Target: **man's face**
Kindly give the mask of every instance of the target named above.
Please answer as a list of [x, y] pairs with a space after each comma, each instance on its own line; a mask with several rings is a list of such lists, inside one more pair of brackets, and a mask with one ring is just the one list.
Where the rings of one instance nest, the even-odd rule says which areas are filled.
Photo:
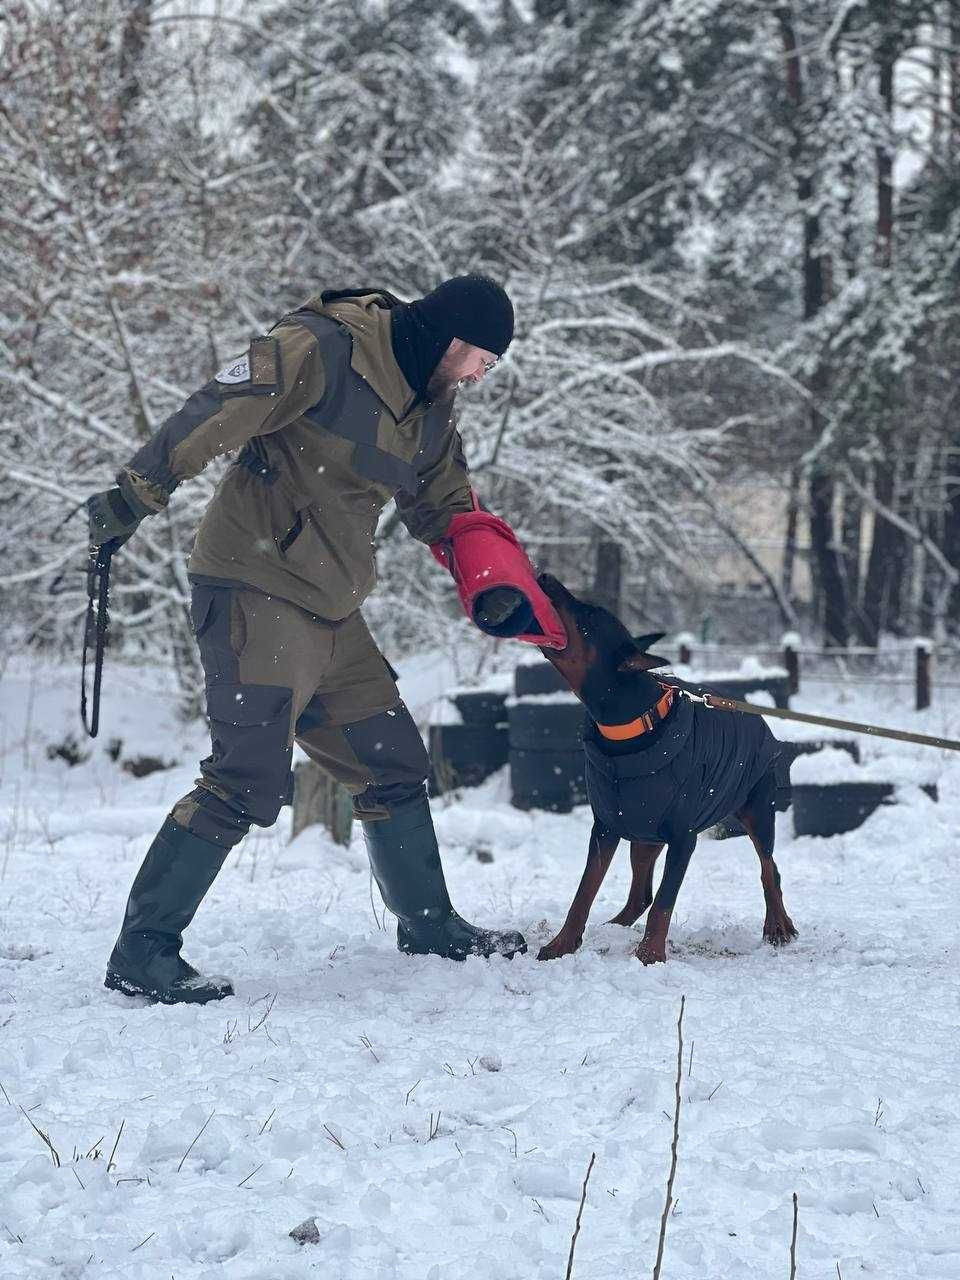
[[430, 400], [443, 399], [465, 383], [478, 383], [498, 359], [496, 354], [454, 337], [428, 382], [427, 395]]

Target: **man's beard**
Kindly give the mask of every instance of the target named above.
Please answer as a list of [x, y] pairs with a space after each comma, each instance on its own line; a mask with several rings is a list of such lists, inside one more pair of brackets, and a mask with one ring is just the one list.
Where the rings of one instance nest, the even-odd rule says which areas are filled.
[[445, 368], [443, 358], [429, 379], [426, 389], [426, 399], [431, 402], [439, 401], [451, 398], [461, 384], [461, 379], [453, 378]]

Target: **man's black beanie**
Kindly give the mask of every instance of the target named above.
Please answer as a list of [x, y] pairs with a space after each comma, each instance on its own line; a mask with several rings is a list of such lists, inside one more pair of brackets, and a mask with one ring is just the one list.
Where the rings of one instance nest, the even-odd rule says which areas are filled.
[[415, 304], [421, 313], [436, 329], [448, 332], [451, 338], [457, 338], [500, 356], [505, 352], [513, 337], [514, 313], [510, 300], [503, 288], [488, 277], [477, 275], [464, 275], [447, 280]]
[[421, 299], [394, 308], [392, 312], [392, 342], [394, 353], [409, 384], [419, 394], [423, 394], [430, 377], [452, 340], [457, 338], [498, 355], [503, 355], [513, 337], [514, 317], [513, 307], [505, 291], [493, 280], [481, 275], [467, 275], [449, 279]]

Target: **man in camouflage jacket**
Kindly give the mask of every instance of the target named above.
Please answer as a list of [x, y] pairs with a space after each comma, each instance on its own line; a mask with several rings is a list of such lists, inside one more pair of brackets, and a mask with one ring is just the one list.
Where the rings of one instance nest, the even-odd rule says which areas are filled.
[[377, 649], [359, 610], [375, 583], [374, 540], [379, 515], [390, 498], [413, 537], [437, 545], [457, 518], [477, 510], [452, 412], [459, 382], [479, 380], [512, 340], [513, 309], [503, 289], [485, 277], [456, 277], [410, 305], [376, 289], [322, 293], [279, 322], [189, 399], [120, 470], [117, 487], [88, 501], [93, 541], [126, 541], [143, 518], [163, 509], [174, 489], [223, 452], [239, 451], [205, 512], [189, 564], [193, 622], [204, 670], [212, 746], [195, 788], [174, 805], [134, 881], [119, 938], [107, 965], [106, 986], [168, 1002], [213, 1000], [233, 992], [228, 980], [201, 976], [179, 956], [182, 935], [228, 854], [252, 825], [270, 826], [291, 797], [293, 742], [351, 790], [375, 875], [387, 906], [397, 915], [399, 949], [454, 958], [525, 950], [522, 935], [477, 929], [460, 918], [449, 903], [424, 785], [429, 766], [421, 737], [397, 690], [395, 674]]

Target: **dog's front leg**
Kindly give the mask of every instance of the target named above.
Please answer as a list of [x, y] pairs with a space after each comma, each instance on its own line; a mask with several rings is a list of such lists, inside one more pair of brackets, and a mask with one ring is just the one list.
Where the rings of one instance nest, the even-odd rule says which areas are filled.
[[549, 960], [574, 952], [579, 948], [592, 904], [606, 874], [621, 839], [595, 820], [591, 834], [586, 865], [579, 885], [563, 926], [557, 935], [538, 952], [538, 960]]
[[637, 957], [645, 964], [664, 962], [666, 958], [666, 939], [677, 895], [696, 843], [696, 832], [684, 832], [681, 836], [671, 839], [668, 844], [663, 878], [648, 914], [644, 936], [636, 951]]

